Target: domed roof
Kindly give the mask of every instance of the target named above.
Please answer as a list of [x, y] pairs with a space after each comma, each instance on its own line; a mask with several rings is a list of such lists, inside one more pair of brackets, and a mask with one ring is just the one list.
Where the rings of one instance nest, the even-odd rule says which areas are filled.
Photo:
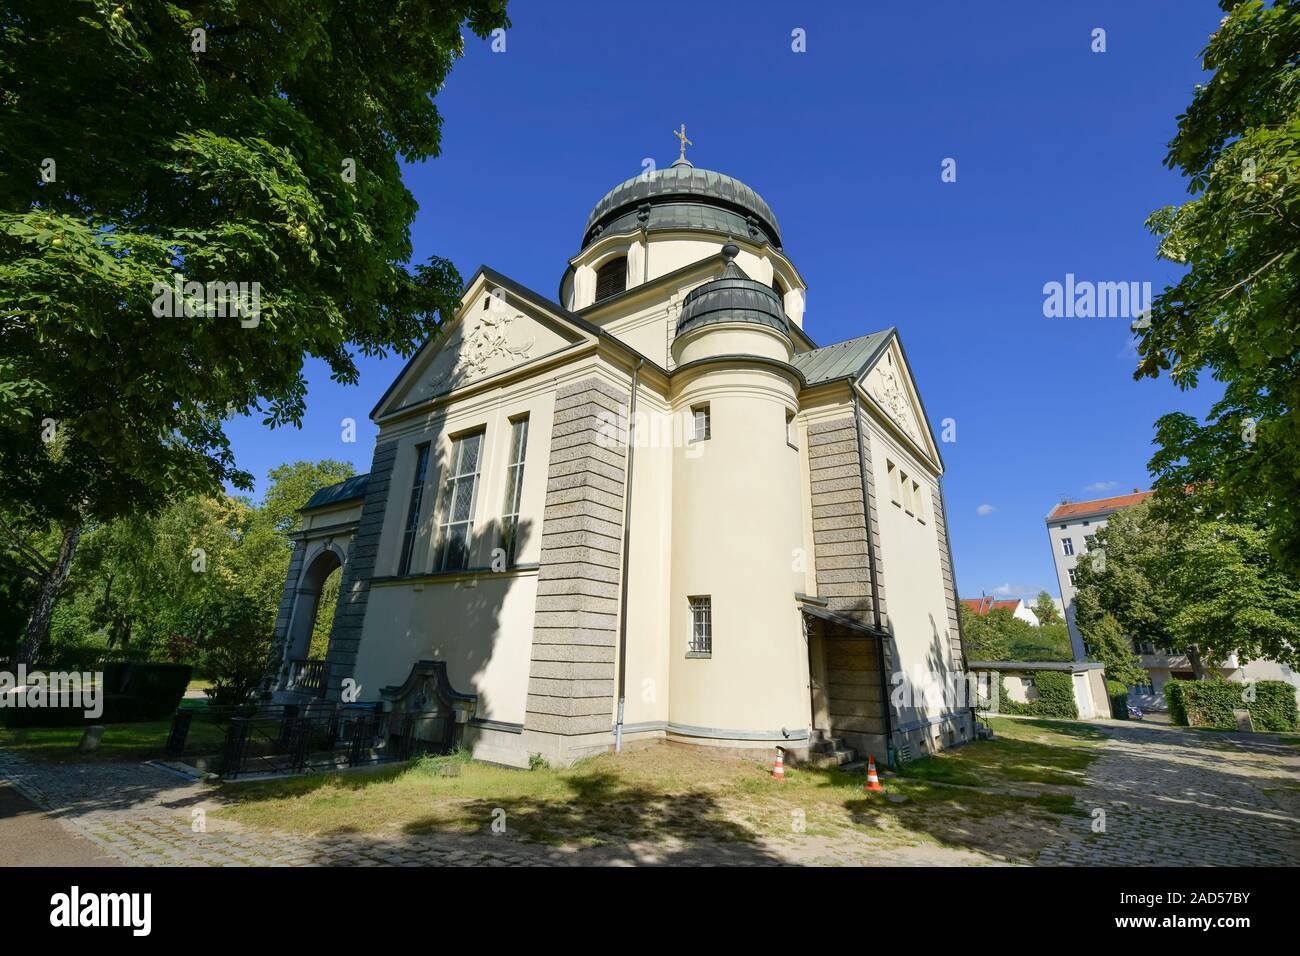
[[688, 160], [680, 159], [667, 168], [630, 178], [612, 189], [596, 204], [587, 221], [582, 242], [584, 248], [602, 233], [645, 227], [650, 230], [677, 229], [695, 229], [732, 234], [781, 247], [779, 228], [771, 208], [754, 190], [733, 177], [714, 171], [696, 168]]
[[757, 324], [769, 327], [789, 335], [789, 330], [780, 299], [774, 290], [760, 282], [751, 279], [734, 263], [734, 256], [740, 251], [736, 245], [728, 243], [723, 249], [728, 261], [721, 278], [702, 284], [686, 295], [677, 327], [677, 335], [705, 325], [736, 322]]

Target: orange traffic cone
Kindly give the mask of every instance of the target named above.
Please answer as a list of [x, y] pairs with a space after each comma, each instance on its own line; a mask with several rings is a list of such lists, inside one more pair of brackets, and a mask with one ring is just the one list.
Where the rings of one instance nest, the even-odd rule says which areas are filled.
[[867, 781], [864, 787], [864, 791], [869, 792], [884, 792], [884, 788], [880, 784], [873, 756], [869, 756]]
[[773, 778], [778, 781], [784, 781], [784, 774], [783, 751], [781, 748], [777, 748], [774, 766], [772, 773]]

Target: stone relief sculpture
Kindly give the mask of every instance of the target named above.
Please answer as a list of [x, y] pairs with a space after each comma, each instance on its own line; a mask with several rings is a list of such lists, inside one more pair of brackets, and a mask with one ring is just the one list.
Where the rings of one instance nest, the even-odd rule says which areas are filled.
[[917, 434], [917, 429], [910, 413], [910, 402], [895, 370], [891, 368], [876, 368], [875, 379], [872, 390], [874, 396], [896, 421], [914, 438]]
[[509, 329], [518, 315], [490, 309], [482, 316], [473, 332], [468, 335], [458, 365], [467, 374], [483, 374], [491, 360], [498, 356], [507, 356], [515, 360], [526, 358], [536, 340], [531, 338], [523, 345], [512, 346], [507, 342]]

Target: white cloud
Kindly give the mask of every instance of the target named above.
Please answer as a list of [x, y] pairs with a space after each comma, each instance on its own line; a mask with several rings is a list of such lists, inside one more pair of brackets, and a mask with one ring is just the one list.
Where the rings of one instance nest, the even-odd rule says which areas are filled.
[[1084, 487], [1084, 490], [1090, 492], [1099, 492], [1112, 490], [1119, 487], [1119, 483], [1115, 481], [1098, 481]]
[[1020, 597], [1025, 599], [1027, 603], [1032, 603], [1040, 592], [1048, 589], [1043, 586], [1005, 583], [991, 589], [988, 593], [997, 597]]
[[981, 504], [976, 508], [978, 516], [987, 516], [997, 510], [996, 507], [990, 504]]

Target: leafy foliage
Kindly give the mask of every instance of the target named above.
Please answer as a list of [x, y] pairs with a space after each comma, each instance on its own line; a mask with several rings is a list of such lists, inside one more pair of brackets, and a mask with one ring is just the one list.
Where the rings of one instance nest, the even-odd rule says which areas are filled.
[[[1078, 620], [1081, 631], [1094, 647], [1117, 645], [1121, 635], [1201, 657], [1208, 665], [1218, 665], [1234, 653], [1243, 662], [1263, 658], [1295, 666], [1300, 665], [1300, 587], [1274, 560], [1268, 548], [1269, 528], [1264, 515], [1256, 513], [1246, 519], [1212, 517], [1212, 499], [1180, 494], [1173, 508], [1158, 494], [1156, 506], [1144, 505], [1117, 513], [1097, 532], [1097, 546], [1078, 560]], [[1108, 665], [1108, 676], [1131, 683]]]
[[1033, 678], [1037, 696], [1024, 703], [1011, 700], [1006, 690], [1004, 681], [999, 681], [999, 711], [1008, 714], [1052, 718], [1078, 719], [1078, 713], [1074, 698], [1072, 676], [1067, 673], [1056, 671], [1042, 671], [1034, 674]]
[[1029, 661], [1066, 661], [1071, 659], [1069, 636], [1064, 624], [1035, 628], [1027, 622], [1014, 617], [1009, 608], [995, 607], [986, 615], [976, 614], [964, 604], [959, 604], [963, 632], [968, 657], [973, 660], [999, 661], [1004, 660]]
[[1055, 604], [1049, 593], [1045, 590], [1039, 592], [1033, 610], [1042, 626], [1065, 623], [1058, 612]]
[[[0, 7], [0, 446], [0, 507], [29, 529], [62, 528], [69, 561], [77, 539], [69, 530], [155, 510], [174, 498], [251, 486], [231, 454], [222, 419], [231, 414], [260, 414], [269, 426], [300, 422], [305, 407], [305, 357], [319, 358], [340, 383], [358, 380], [354, 355], [411, 354], [457, 304], [461, 282], [450, 262], [436, 257], [409, 268], [415, 201], [401, 181], [400, 161], [419, 162], [439, 152], [441, 120], [432, 101], [463, 48], [462, 24], [481, 36], [507, 23], [504, 0], [257, 0], [197, 3], [14, 0]], [[220, 316], [210, 297], [171, 317], [154, 315], [159, 291], [178, 282], [258, 284], [256, 316]], [[63, 575], [49, 573], [24, 654], [34, 656]]]
[[1255, 730], [1285, 732], [1297, 729], [1297, 707], [1295, 687], [1286, 681], [1231, 682], [1218, 677], [1209, 680], [1199, 681], [1169, 680], [1164, 688], [1172, 722], [1176, 725], [1236, 730], [1237, 724], [1233, 709], [1246, 709], [1250, 713]]
[[1275, 557], [1295, 576], [1300, 576], [1300, 188], [1300, 4], [1293, 0], [1220, 0], [1227, 14], [1203, 53], [1203, 67], [1214, 75], [1198, 86], [1188, 110], [1181, 115], [1164, 163], [1187, 177], [1191, 201], [1152, 213], [1147, 225], [1159, 239], [1159, 256], [1187, 267], [1185, 275], [1153, 300], [1149, 326], [1140, 332], [1137, 378], [1167, 373], [1180, 388], [1193, 388], [1206, 371], [1225, 387], [1204, 424], [1181, 412], [1164, 415], [1157, 423], [1157, 452], [1149, 464], [1157, 488], [1173, 495], [1192, 485], [1205, 508], [1236, 518], [1269, 508], [1269, 542]]

